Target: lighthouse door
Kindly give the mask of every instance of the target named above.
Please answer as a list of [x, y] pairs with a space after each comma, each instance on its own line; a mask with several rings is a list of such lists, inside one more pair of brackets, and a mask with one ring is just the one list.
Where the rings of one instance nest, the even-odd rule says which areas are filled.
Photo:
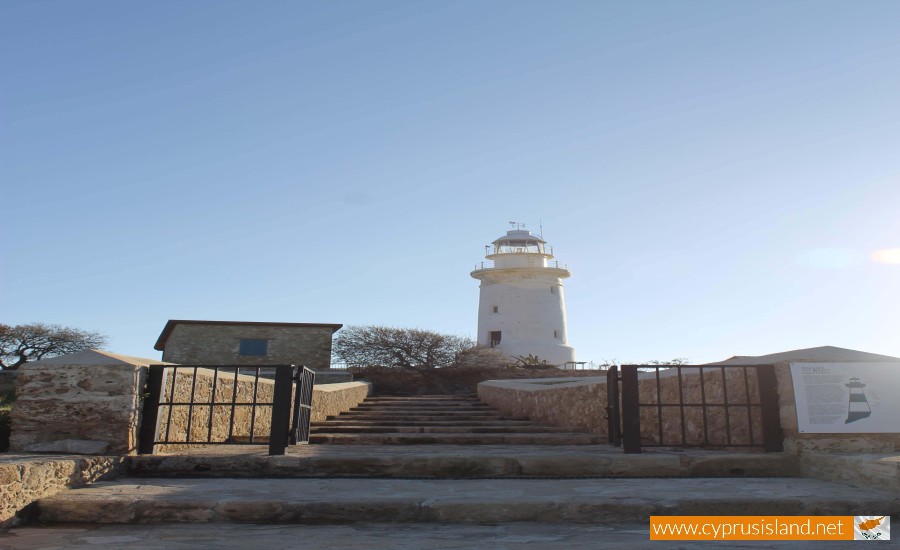
[[491, 331], [489, 335], [490, 342], [491, 348], [496, 347], [500, 344], [501, 340], [501, 331]]

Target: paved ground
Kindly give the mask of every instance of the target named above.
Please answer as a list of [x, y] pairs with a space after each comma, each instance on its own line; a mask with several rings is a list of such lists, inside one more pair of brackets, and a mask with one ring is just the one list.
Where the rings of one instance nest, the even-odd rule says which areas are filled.
[[[658, 550], [672, 548], [688, 550], [705, 550], [725, 546], [714, 542], [682, 542], [650, 541], [647, 524], [624, 524], [611, 527], [586, 525], [531, 523], [497, 525], [382, 524], [290, 526], [276, 525], [243, 525], [239, 524], [83, 526], [40, 528], [18, 528], [0, 536], [0, 550], [110, 549], [123, 548], [130, 550], [165, 549], [201, 549], [214, 548], [222, 550], [272, 549], [387, 550], [489, 549], [493, 550], [520, 549], [595, 549], [602, 548]], [[773, 542], [739, 541], [726, 543], [729, 548], [812, 550], [824, 548], [847, 548], [848, 542], [799, 541]]]

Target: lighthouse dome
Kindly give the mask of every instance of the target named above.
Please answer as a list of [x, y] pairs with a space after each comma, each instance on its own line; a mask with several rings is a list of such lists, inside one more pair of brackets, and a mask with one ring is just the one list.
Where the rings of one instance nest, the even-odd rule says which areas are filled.
[[540, 243], [547, 243], [540, 236], [532, 235], [530, 231], [526, 230], [509, 230], [507, 234], [493, 241], [492, 244], [502, 246], [523, 246], [532, 245]]

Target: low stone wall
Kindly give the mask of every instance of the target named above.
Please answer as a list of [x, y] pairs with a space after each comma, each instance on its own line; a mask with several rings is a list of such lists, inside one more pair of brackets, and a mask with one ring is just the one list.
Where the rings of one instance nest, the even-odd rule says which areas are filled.
[[319, 384], [314, 386], [311, 421], [315, 422], [324, 421], [330, 416], [334, 416], [347, 411], [361, 403], [371, 393], [371, 384], [364, 382], [343, 382], [345, 383]]
[[10, 449], [15, 452], [70, 452], [90, 454], [127, 454], [136, 450], [141, 401], [139, 388], [143, 388], [145, 369], [140, 366], [122, 363], [105, 365], [89, 364], [69, 364], [51, 361], [22, 366], [19, 370], [17, 385], [17, 400], [11, 414], [12, 430], [10, 438]]
[[515, 416], [526, 416], [534, 422], [554, 426], [579, 427], [598, 434], [607, 434], [606, 408], [607, 398], [605, 376], [595, 377], [494, 380], [478, 383], [477, 392], [480, 400], [507, 414]]
[[4, 455], [0, 457], [0, 527], [8, 526], [15, 523], [15, 516], [27, 506], [38, 499], [50, 496], [67, 489], [78, 487], [101, 480], [113, 478], [118, 475], [123, 460], [118, 457], [50, 457]]

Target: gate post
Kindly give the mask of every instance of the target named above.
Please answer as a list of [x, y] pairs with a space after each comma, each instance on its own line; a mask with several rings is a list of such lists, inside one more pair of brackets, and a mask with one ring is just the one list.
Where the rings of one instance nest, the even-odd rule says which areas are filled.
[[639, 399], [638, 372], [636, 365], [624, 365], [622, 369], [622, 389], [623, 447], [625, 453], [641, 453], [641, 425]]
[[783, 442], [784, 438], [780, 420], [780, 415], [778, 399], [777, 382], [774, 365], [761, 365], [756, 367], [760, 406], [764, 452], [784, 452]]
[[150, 365], [149, 370], [147, 384], [147, 390], [142, 396], [144, 399], [139, 436], [138, 449], [138, 454], [152, 454], [156, 435], [159, 405], [161, 399], [163, 374], [165, 367], [164, 365]]
[[620, 414], [619, 385], [618, 367], [614, 365], [609, 368], [607, 375], [607, 409], [608, 431], [608, 440], [610, 444], [617, 447], [622, 445], [621, 436], [621, 418]]
[[269, 443], [269, 455], [284, 455], [288, 444], [291, 414], [291, 398], [293, 383], [293, 366], [285, 365], [275, 366], [276, 370], [273, 398], [271, 423]]

